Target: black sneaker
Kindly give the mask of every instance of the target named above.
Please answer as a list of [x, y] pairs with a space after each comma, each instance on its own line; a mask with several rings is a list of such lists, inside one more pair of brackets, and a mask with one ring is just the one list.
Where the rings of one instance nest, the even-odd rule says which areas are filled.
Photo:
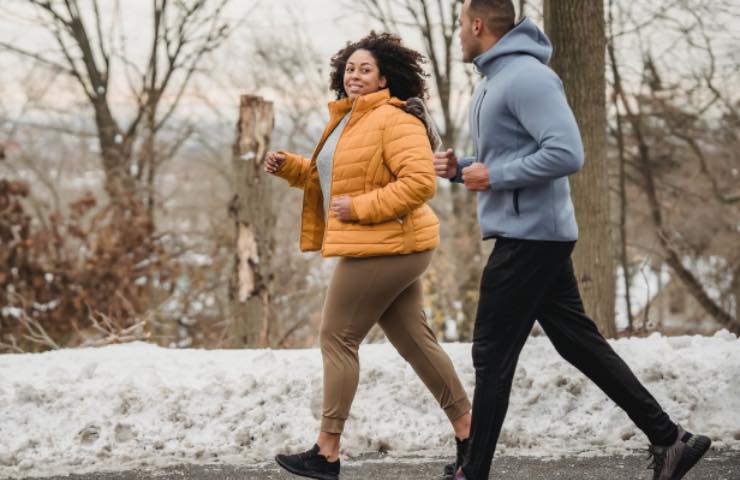
[[276, 462], [287, 471], [296, 475], [321, 480], [339, 480], [340, 461], [332, 462], [327, 461], [326, 457], [319, 453], [320, 449], [316, 444], [311, 450], [297, 454], [291, 455], [286, 455], [280, 454], [275, 457]]
[[708, 450], [711, 444], [711, 440], [708, 437], [700, 435], [695, 435], [685, 431], [682, 427], [678, 426], [678, 433], [676, 442], [672, 446], [663, 447], [652, 445], [649, 447], [650, 457], [653, 460], [648, 468], [654, 469], [653, 480], [677, 480], [682, 479], [687, 472], [699, 461]]
[[464, 457], [467, 452], [469, 443], [469, 439], [461, 440], [455, 437], [456, 445], [456, 459], [455, 463], [446, 464], [444, 468], [444, 473], [445, 479], [449, 480], [453, 479], [458, 469], [463, 465]]

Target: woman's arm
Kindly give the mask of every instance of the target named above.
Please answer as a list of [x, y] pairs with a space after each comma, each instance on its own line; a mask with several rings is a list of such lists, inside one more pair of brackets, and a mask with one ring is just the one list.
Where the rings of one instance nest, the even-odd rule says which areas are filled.
[[435, 195], [436, 187], [436, 180], [433, 163], [433, 156], [426, 130], [421, 121], [411, 115], [399, 110], [384, 129], [383, 142], [384, 161], [396, 179], [385, 186], [352, 198], [351, 207], [352, 219], [362, 224], [371, 224], [380, 223], [406, 216], [409, 212], [421, 206]]
[[290, 186], [303, 189], [304, 188], [308, 177], [310, 162], [307, 158], [288, 152], [281, 151], [277, 152], [268, 152], [265, 163], [265, 170], [270, 173], [287, 180]]

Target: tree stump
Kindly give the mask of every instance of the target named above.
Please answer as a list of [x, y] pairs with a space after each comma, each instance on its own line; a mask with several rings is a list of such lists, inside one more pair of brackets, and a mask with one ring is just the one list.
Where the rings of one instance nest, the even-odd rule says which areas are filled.
[[244, 95], [240, 100], [240, 108], [232, 159], [234, 195], [229, 204], [229, 213], [235, 224], [234, 262], [229, 284], [230, 316], [228, 330], [227, 346], [233, 348], [268, 346], [269, 340], [271, 285], [273, 278], [271, 266], [275, 245], [274, 241], [276, 218], [272, 190], [263, 166], [274, 125], [273, 105], [260, 97]]

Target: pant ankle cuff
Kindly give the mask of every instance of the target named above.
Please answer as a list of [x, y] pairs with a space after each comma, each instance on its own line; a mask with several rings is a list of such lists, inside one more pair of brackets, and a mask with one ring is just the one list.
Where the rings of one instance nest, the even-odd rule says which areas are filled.
[[456, 420], [466, 414], [469, 413], [472, 407], [467, 397], [463, 397], [452, 404], [445, 407], [444, 408], [445, 413], [451, 422]]
[[666, 430], [664, 430], [659, 433], [654, 432], [650, 432], [650, 436], [646, 433], [651, 444], [658, 447], [669, 447], [673, 445], [679, 438], [679, 426], [674, 423], [672, 428], [666, 432]]
[[343, 432], [343, 428], [346, 420], [344, 419], [322, 416], [320, 430], [327, 433], [340, 434]]

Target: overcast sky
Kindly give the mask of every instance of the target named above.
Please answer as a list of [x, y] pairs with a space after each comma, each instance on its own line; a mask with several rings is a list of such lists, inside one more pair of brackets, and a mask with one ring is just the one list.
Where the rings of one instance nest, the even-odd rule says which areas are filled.
[[[347, 41], [359, 39], [373, 27], [369, 19], [347, 6], [353, 2], [344, 0], [232, 0], [227, 16], [238, 26], [238, 31], [233, 35], [228, 48], [217, 53], [218, 62], [231, 61], [243, 62], [246, 69], [248, 59], [234, 58], [241, 50], [240, 41], [252, 35], [271, 37], [296, 30], [303, 32], [318, 52], [323, 63], [317, 67], [327, 66], [331, 55], [344, 45]], [[23, 0], [0, 0], [0, 40], [35, 51], [42, 47], [57, 50], [53, 38], [36, 24], [33, 11], [23, 8]], [[115, 37], [119, 38], [125, 34], [127, 47], [126, 56], [140, 65], [146, 63], [151, 29], [151, 0], [120, 0], [123, 32], [116, 32]], [[25, 80], [22, 75], [28, 70], [28, 62], [19, 60], [16, 56], [0, 51], [0, 93], [4, 98], [6, 106], [23, 100], [22, 84]], [[109, 15], [116, 2], [112, 0], [99, 0], [103, 8]], [[418, 36], [411, 32], [404, 36], [411, 46], [419, 46]], [[83, 15], [93, 15], [89, 8]], [[228, 71], [233, 65], [223, 65]], [[81, 0], [81, 5], [85, 5], [85, 0]]]
[[[239, 43], [251, 35], [264, 35], [268, 38], [297, 30], [302, 31], [318, 51], [321, 67], [326, 67], [331, 56], [349, 40], [355, 40], [366, 34], [374, 25], [367, 16], [351, 8], [353, 0], [232, 0], [228, 16], [240, 25], [239, 32], [235, 34], [227, 48], [220, 51], [212, 73], [216, 76], [223, 76], [225, 71], [236, 66], [247, 70], [250, 66]], [[122, 33], [126, 35], [127, 56], [139, 64], [146, 63], [151, 29], [151, 0], [99, 0], [104, 10], [111, 12], [115, 4], [121, 5], [123, 32], [115, 32], [118, 38]], [[47, 46], [54, 49], [53, 39], [36, 24], [22, 7], [26, 0], [0, 0], [0, 41], [10, 42], [36, 51]], [[16, 57], [5, 52], [0, 52], [0, 93], [6, 106], [23, 97], [22, 88], [26, 80], [23, 76], [28, 69], [28, 63], [22, 64]], [[669, 36], [663, 35], [658, 29], [649, 33], [646, 40], [660, 54], [668, 50], [673, 66], [666, 72], [684, 75], [695, 67], [702, 69], [706, 59], [695, 56], [689, 59], [679, 58], [685, 46], [674, 47]], [[737, 35], [739, 28], [736, 16], [730, 25], [723, 25], [727, 18], [713, 18], [715, 45], [720, 53], [717, 60], [721, 64], [738, 56]], [[635, 54], [639, 64], [639, 51], [623, 41], [618, 53], [623, 59]], [[405, 31], [401, 34], [408, 45], [417, 48], [421, 47], [417, 32]], [[651, 9], [652, 2], [626, 4], [637, 5], [638, 18], [642, 18], [640, 10]], [[73, 88], [53, 92], [58, 96], [78, 94]], [[120, 88], [120, 103], [130, 102], [125, 88]], [[88, 0], [80, 0], [81, 5], [89, 5]], [[227, 99], [233, 97], [233, 92], [227, 91]], [[82, 14], [91, 15], [90, 7]], [[46, 71], [36, 75], [49, 75]], [[725, 32], [723, 39], [720, 32]], [[456, 41], [455, 48], [460, 48]]]

